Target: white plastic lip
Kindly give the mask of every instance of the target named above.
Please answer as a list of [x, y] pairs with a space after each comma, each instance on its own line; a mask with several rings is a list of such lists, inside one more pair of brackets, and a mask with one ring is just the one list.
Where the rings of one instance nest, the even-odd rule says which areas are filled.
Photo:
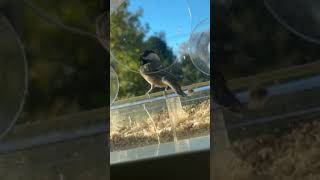
[[[310, 88], [316, 87], [320, 87], [320, 75], [316, 76], [304, 79], [286, 83], [278, 85], [276, 85], [268, 87], [268, 92], [269, 90], [270, 95], [279, 95], [297, 91]], [[164, 96], [160, 96], [152, 99], [147, 99], [130, 103], [121, 104], [119, 105], [115, 105], [111, 106], [110, 110], [114, 110], [118, 109], [132, 106], [151, 102], [165, 99], [165, 97]], [[247, 102], [248, 100], [248, 93], [247, 91], [243, 91], [236, 94], [237, 97], [243, 102]], [[205, 86], [194, 89], [194, 92], [197, 92], [210, 90], [210, 86]], [[170, 97], [175, 97], [178, 95], [174, 94], [171, 94], [167, 96]]]
[[[307, 89], [311, 89], [316, 87], [320, 87], [320, 75], [316, 75], [316, 76], [309, 77], [304, 79], [296, 80], [295, 80], [291, 82], [287, 82], [282, 84], [270, 86], [267, 89], [269, 93], [270, 96], [274, 96], [284, 94], [286, 94], [303, 90]], [[248, 92], [241, 92], [236, 95], [239, 97], [240, 101], [247, 102], [248, 100]]]
[[168, 156], [172, 155], [176, 155], [184, 153], [188, 153], [201, 151], [210, 150], [210, 136], [208, 135], [209, 136], [205, 136], [193, 138], [182, 140], [177, 141], [177, 143], [173, 142], [166, 143], [147, 146], [131, 149], [127, 150], [110, 152], [110, 164], [112, 165], [122, 163], [134, 162], [134, 161], [150, 159], [159, 158]]
[[[298, 80], [291, 82], [283, 83], [285, 84], [276, 85], [268, 87], [268, 92], [269, 90], [270, 95], [278, 95], [299, 91], [305, 89], [316, 87], [320, 87], [320, 75], [316, 76], [314, 76], [309, 78]], [[113, 110], [132, 106], [151, 102], [165, 99], [165, 97], [164, 96], [160, 96], [152, 99], [147, 99], [130, 103], [121, 104], [119, 105], [115, 105], [111, 106], [110, 110]], [[247, 91], [243, 91], [236, 94], [237, 97], [243, 102], [247, 102], [248, 100], [248, 93]], [[197, 92], [210, 90], [210, 86], [204, 86], [194, 89], [194, 92]], [[170, 97], [175, 97], [178, 95], [174, 94], [171, 94], [167, 96]]]
[[[158, 96], [160, 97], [156, 97], [151, 99], [146, 99], [134, 102], [117, 105], [114, 105], [110, 107], [110, 110], [114, 110], [118, 109], [132, 106], [137, 105], [143, 104], [156, 101], [165, 99], [165, 97], [163, 96]], [[195, 92], [207, 91], [210, 90], [210, 86], [204, 86], [194, 89], [194, 93]], [[167, 95], [167, 98], [175, 97], [178, 96], [178, 95], [174, 93], [174, 94]]]

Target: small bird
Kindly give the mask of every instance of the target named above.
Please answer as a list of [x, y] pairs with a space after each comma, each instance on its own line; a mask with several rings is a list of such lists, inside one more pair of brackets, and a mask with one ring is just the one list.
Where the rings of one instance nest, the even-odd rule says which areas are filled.
[[183, 97], [188, 96], [182, 90], [180, 86], [176, 77], [172, 74], [171, 73], [164, 70], [163, 69], [160, 58], [154, 51], [150, 50], [147, 50], [143, 52], [143, 53], [140, 57], [141, 66], [139, 71], [141, 75], [151, 86], [149, 90], [148, 90], [146, 94], [150, 97], [149, 94], [153, 91], [155, 87], [165, 88], [165, 92], [166, 91], [170, 88], [174, 90], [177, 94]]

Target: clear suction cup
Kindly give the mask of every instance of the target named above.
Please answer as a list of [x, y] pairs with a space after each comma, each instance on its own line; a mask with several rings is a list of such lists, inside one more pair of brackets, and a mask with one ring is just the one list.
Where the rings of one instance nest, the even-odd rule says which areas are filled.
[[278, 21], [280, 23], [286, 28], [293, 33], [302, 38], [310, 42], [316, 43], [320, 44], [320, 1], [316, 0], [280, 0], [282, 1], [274, 0], [264, 0], [265, 5], [269, 11]]
[[20, 116], [25, 101], [25, 97], [27, 92], [27, 85], [28, 81], [27, 74], [27, 64], [23, 47], [18, 36], [10, 22], [6, 17], [0, 16], [0, 57], [0, 123], [0, 139], [4, 137], [11, 129]]
[[196, 68], [202, 72], [207, 75], [210, 75], [210, 20], [208, 19], [204, 19], [198, 24], [196, 26], [192, 32], [189, 42], [189, 53], [192, 61]]

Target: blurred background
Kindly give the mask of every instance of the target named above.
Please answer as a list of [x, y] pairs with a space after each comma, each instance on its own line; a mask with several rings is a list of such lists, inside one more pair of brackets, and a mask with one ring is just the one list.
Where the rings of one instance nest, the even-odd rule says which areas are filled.
[[214, 41], [213, 64], [220, 70], [227, 80], [227, 84], [232, 91], [248, 109], [239, 115], [225, 110], [215, 109], [211, 121], [212, 131], [211, 140], [211, 166], [212, 179], [247, 179], [320, 179], [319, 168], [315, 161], [319, 160], [319, 139], [314, 137], [319, 137], [319, 108], [320, 102], [319, 95], [320, 71], [319, 66], [320, 60], [319, 32], [320, 23], [319, 14], [320, 4], [316, 1], [288, 0], [279, 1], [273, 0], [253, 1], [241, 0], [222, 1], [214, 1], [212, 8], [213, 15], [212, 20]]
[[111, 63], [115, 70], [119, 78], [120, 87], [118, 99], [121, 99], [145, 94], [149, 87], [148, 83], [138, 74], [138, 68], [140, 64], [139, 57], [145, 49], [155, 50], [159, 55], [166, 70], [181, 78], [181, 85], [184, 86], [199, 82], [203, 82], [208, 81], [210, 77], [197, 69], [192, 62], [188, 49], [190, 37], [194, 27], [202, 20], [210, 16], [209, 10], [210, 6], [210, 1], [202, 1], [198, 3], [194, 1], [179, 0], [174, 2], [170, 1], [157, 2], [153, 1], [145, 1], [141, 2], [136, 0], [124, 1], [111, 15], [110, 42], [110, 51], [114, 59]]
[[[217, 50], [215, 54], [215, 62], [224, 73], [227, 79], [247, 76], [293, 66], [314, 62], [319, 60], [319, 45], [302, 37], [301, 35], [317, 41], [319, 38], [314, 27], [317, 23], [305, 14], [299, 18], [290, 16], [295, 12], [312, 13], [308, 6], [304, 7], [299, 10], [295, 9], [300, 4], [312, 4], [312, 2], [305, 2], [295, 1], [294, 7], [287, 5], [282, 6], [272, 1], [259, 2], [239, 1], [236, 0], [232, 1], [218, 1], [214, 7], [222, 10], [219, 12], [213, 12], [213, 21], [216, 28], [213, 29], [213, 33]], [[297, 35], [288, 28], [280, 22], [288, 22], [291, 27], [301, 33]], [[279, 14], [275, 16], [271, 13], [265, 3], [269, 3], [273, 4], [270, 8], [275, 10]], [[305, 32], [302, 28], [310, 30]], [[318, 7], [314, 1], [314, 7]]]
[[[105, 92], [106, 88], [105, 83], [106, 71], [106, 53], [97, 40], [91, 37], [95, 32], [95, 25], [96, 17], [101, 14], [99, 4], [97, 1], [86, 2], [88, 1], [35, 1], [29, 1], [13, 2], [5, 1], [2, 7], [4, 14], [8, 14], [10, 22], [14, 24], [24, 46], [25, 54], [28, 64], [28, 81], [29, 87], [24, 110], [18, 123], [23, 123], [33, 121], [46, 121], [51, 118], [65, 114], [77, 112], [96, 108], [104, 106], [106, 101]], [[67, 26], [74, 27], [88, 33], [75, 33], [68, 30]]]
[[0, 174], [1, 179], [28, 179], [32, 180], [41, 179], [106, 179], [107, 175], [106, 167], [108, 159], [107, 153], [103, 150], [105, 146], [106, 120], [105, 115], [107, 83], [107, 53], [96, 38], [96, 18], [104, 12], [100, 1], [50, 1], [32, 0], [20, 1], [0, 0], [0, 47], [1, 87], [0, 91], [1, 97], [0, 122], [0, 159], [1, 163]]

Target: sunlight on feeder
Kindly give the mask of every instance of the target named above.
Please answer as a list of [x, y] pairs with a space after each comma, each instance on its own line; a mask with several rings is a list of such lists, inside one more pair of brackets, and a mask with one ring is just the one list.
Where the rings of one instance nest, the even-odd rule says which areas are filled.
[[159, 134], [157, 130], [157, 128], [152, 116], [150, 114], [145, 105], [144, 103], [143, 106], [143, 107], [147, 114], [148, 114], [149, 118], [149, 119], [151, 122], [155, 132], [157, 136], [158, 144], [160, 144], [160, 139]]
[[183, 117], [187, 116], [182, 107], [181, 102], [179, 97], [175, 97], [171, 98], [166, 98], [166, 103], [168, 110], [170, 122], [173, 129], [174, 141], [175, 142], [177, 142], [176, 126], [176, 122], [181, 118], [185, 118]]

